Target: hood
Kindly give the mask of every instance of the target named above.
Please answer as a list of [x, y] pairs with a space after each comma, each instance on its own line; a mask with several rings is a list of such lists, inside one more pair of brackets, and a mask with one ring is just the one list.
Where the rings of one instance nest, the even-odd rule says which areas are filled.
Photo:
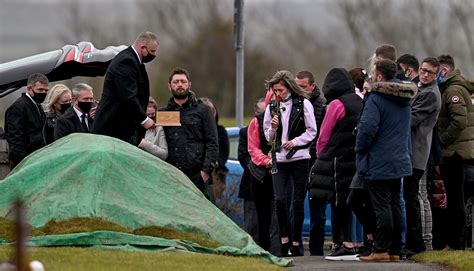
[[335, 68], [330, 70], [327, 75], [324, 82], [322, 90], [326, 99], [328, 104], [335, 99], [343, 95], [351, 92], [355, 93], [354, 84], [352, 79], [350, 75], [345, 69], [341, 68]]
[[465, 88], [469, 91], [471, 90], [471, 83], [462, 76], [460, 71], [459, 69], [455, 69], [446, 75], [446, 76], [441, 82], [439, 85], [440, 91], [444, 91], [449, 85], [457, 85], [461, 86]]
[[267, 89], [267, 91], [265, 97], [265, 107], [267, 107], [270, 103], [272, 99], [273, 93], [270, 89]]
[[416, 96], [418, 89], [415, 83], [408, 81], [402, 81], [398, 79], [394, 79], [388, 81], [380, 82], [376, 82], [371, 84], [371, 92], [378, 93], [387, 98], [401, 105], [405, 105], [409, 104], [410, 100]]

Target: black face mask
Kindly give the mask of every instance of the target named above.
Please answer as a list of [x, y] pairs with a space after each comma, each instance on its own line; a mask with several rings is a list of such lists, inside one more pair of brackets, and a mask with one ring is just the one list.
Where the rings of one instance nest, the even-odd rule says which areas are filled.
[[46, 97], [47, 93], [38, 93], [33, 91], [34, 95], [32, 98], [36, 103], [43, 103]]
[[148, 48], [147, 51], [148, 55], [147, 56], [143, 56], [142, 58], [142, 62], [144, 63], [148, 63], [152, 61], [156, 56], [152, 54], [148, 51]]
[[66, 111], [69, 107], [70, 109], [71, 103], [66, 103], [64, 104], [60, 104], [60, 107], [59, 112], [62, 114], [64, 114], [65, 110]]
[[85, 113], [89, 113], [89, 112], [92, 107], [92, 102], [81, 102], [79, 101], [77, 105], [82, 112]]

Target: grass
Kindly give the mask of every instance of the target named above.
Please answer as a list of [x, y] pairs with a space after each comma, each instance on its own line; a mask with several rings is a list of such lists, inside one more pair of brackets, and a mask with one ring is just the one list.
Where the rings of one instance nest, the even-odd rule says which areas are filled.
[[[231, 117], [227, 117], [229, 118], [219, 118], [219, 124], [225, 127], [234, 127], [238, 124], [236, 124], [236, 119]], [[254, 116], [250, 117], [250, 116], [248, 117], [244, 117], [243, 124], [245, 126], [247, 126], [250, 122], [253, 117]]]
[[[29, 259], [42, 261], [47, 271], [102, 271], [109, 270], [120, 271], [139, 270], [143, 271], [168, 270], [207, 270], [211, 271], [216, 270], [236, 271], [243, 270], [258, 270], [256, 271], [285, 270], [282, 268], [253, 258], [235, 257], [214, 255], [187, 253], [159, 252], [131, 252], [115, 250], [109, 250], [89, 248], [29, 248], [28, 253]], [[0, 247], [0, 260], [8, 260], [10, 256], [10, 251], [9, 247]]]
[[440, 264], [448, 266], [453, 270], [462, 271], [469, 271], [474, 270], [474, 251], [470, 250], [464, 251], [431, 251], [422, 253], [414, 256], [413, 259], [418, 262]]
[[[75, 233], [100, 231], [102, 230], [135, 234], [138, 235], [153, 236], [168, 239], [178, 239], [191, 241], [205, 247], [212, 248], [216, 248], [223, 245], [202, 234], [190, 233], [174, 229], [155, 226], [144, 227], [135, 229], [131, 229], [103, 219], [94, 217], [78, 217], [63, 221], [57, 221], [53, 220], [49, 221], [42, 228], [32, 228], [31, 233], [32, 236]], [[0, 217], [0, 239], [11, 241], [15, 239], [15, 226], [10, 220]]]

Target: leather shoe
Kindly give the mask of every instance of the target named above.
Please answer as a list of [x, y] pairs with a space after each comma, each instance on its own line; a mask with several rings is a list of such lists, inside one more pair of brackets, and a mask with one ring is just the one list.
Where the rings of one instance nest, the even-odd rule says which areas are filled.
[[400, 255], [389, 255], [389, 257], [390, 261], [395, 262], [401, 261], [400, 260]]
[[361, 261], [374, 262], [383, 262], [390, 261], [390, 256], [388, 252], [380, 253], [373, 252], [368, 256], [363, 256], [359, 258]]

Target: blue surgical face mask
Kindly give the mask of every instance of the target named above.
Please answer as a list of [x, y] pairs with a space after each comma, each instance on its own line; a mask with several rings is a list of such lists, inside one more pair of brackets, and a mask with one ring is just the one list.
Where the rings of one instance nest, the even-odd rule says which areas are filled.
[[446, 75], [447, 74], [445, 74], [441, 71], [440, 71], [437, 76], [436, 82], [438, 85], [442, 82]]

